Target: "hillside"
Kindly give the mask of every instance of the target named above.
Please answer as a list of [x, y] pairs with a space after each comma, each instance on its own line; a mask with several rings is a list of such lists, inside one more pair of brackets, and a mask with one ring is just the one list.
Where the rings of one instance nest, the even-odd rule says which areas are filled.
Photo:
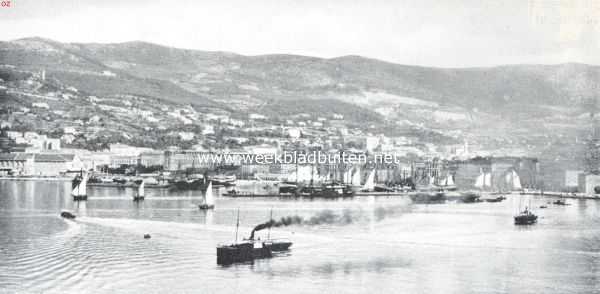
[[[231, 53], [177, 49], [143, 42], [131, 42], [115, 44], [65, 44], [38, 38], [31, 38], [0, 43], [0, 63], [31, 69], [46, 68], [50, 74], [98, 95], [128, 91], [132, 94], [147, 95], [185, 103], [208, 104], [215, 101], [248, 108], [273, 100], [310, 98], [315, 99], [329, 98], [364, 103], [372, 93], [389, 95], [392, 101], [398, 97], [408, 97], [460, 108], [510, 114], [525, 108], [528, 112], [539, 106], [573, 107], [584, 100], [599, 98], [600, 67], [580, 64], [545, 65], [516, 65], [486, 68], [444, 69], [400, 65], [356, 56], [348, 56], [330, 59], [288, 55], [243, 56]], [[116, 77], [101, 76], [103, 70], [115, 73]]]
[[570, 136], [582, 131], [589, 113], [597, 112], [595, 102], [599, 97], [600, 67], [581, 64], [537, 65], [511, 65], [487, 68], [468, 68], [456, 69], [409, 66], [356, 56], [346, 56], [329, 59], [281, 54], [277, 55], [245, 56], [232, 53], [178, 49], [144, 42], [130, 42], [114, 44], [94, 44], [62, 43], [40, 38], [29, 38], [0, 43], [0, 64], [14, 66], [13, 76], [18, 71], [36, 72], [45, 69], [48, 78], [60, 84], [72, 86], [89, 95], [102, 96], [134, 95], [184, 104], [221, 109], [229, 112], [243, 114], [254, 112], [283, 117], [304, 112], [336, 112], [356, 123], [364, 122], [385, 122], [386, 128], [420, 128], [438, 130], [442, 132], [458, 132], [457, 136], [486, 140], [491, 133], [505, 141], [514, 141], [515, 136], [554, 134], [561, 133]]

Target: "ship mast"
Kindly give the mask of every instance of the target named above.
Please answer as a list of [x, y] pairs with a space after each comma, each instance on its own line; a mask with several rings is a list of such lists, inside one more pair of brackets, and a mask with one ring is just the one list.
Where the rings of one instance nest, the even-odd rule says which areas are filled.
[[239, 221], [239, 209], [238, 207], [237, 215], [236, 228], [235, 239], [235, 243], [239, 242], [238, 241], [238, 237]]
[[[270, 225], [268, 229], [267, 240], [270, 240], [270, 237], [271, 227]], [[273, 219], [273, 211], [271, 207], [270, 216], [270, 221], [269, 219], [270, 223]]]

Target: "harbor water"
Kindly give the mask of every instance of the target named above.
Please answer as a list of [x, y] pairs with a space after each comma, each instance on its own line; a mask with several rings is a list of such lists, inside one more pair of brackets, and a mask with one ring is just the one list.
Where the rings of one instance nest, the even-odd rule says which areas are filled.
[[[406, 197], [358, 197], [334, 200], [217, 197], [215, 210], [203, 211], [197, 209], [203, 194], [198, 191], [177, 192], [158, 189], [146, 189], [146, 200], [137, 203], [132, 201], [133, 189], [89, 188], [87, 201], [73, 203], [69, 182], [7, 181], [0, 181], [0, 293], [325, 293], [600, 293], [600, 203], [596, 200], [568, 200], [570, 206], [559, 206], [546, 203], [555, 199], [536, 196], [509, 195], [507, 200], [497, 203], [472, 203], [414, 204]], [[288, 238], [294, 242], [291, 251], [251, 263], [222, 266], [216, 264], [216, 246], [221, 243], [235, 242], [236, 218], [239, 209], [240, 221], [238, 238], [247, 237], [254, 226], [272, 217], [299, 216], [304, 222], [257, 233], [259, 237]], [[538, 224], [530, 226], [514, 226], [513, 215], [529, 204], [539, 216]], [[70, 210], [78, 216], [74, 221], [62, 219], [59, 212], [64, 209]], [[151, 234], [151, 239], [144, 239], [143, 234]], [[548, 209], [539, 209], [539, 205], [547, 205]]]

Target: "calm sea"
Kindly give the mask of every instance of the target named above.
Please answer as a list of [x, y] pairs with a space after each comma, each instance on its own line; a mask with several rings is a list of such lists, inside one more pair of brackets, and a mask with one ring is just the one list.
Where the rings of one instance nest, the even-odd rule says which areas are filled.
[[[430, 205], [413, 204], [404, 197], [358, 197], [342, 200], [236, 199], [217, 197], [216, 210], [205, 212], [196, 209], [202, 195], [198, 192], [180, 193], [148, 189], [145, 202], [133, 203], [131, 189], [90, 188], [88, 202], [74, 203], [69, 195], [69, 182], [34, 182], [0, 181], [0, 293], [313, 293], [600, 293], [600, 202], [592, 200], [569, 200], [571, 206], [555, 206], [546, 202], [553, 199], [515, 195], [500, 203], [450, 203]], [[248, 236], [253, 226], [268, 220], [271, 212], [274, 218], [297, 215], [305, 219], [305, 223], [259, 232], [260, 237], [288, 238], [295, 242], [290, 252], [268, 259], [225, 267], [216, 265], [216, 244], [234, 241], [237, 210], [240, 216], [239, 239]], [[528, 205], [538, 207], [543, 204], [549, 205], [547, 209], [534, 209], [540, 215], [539, 224], [527, 227], [514, 226], [512, 217], [519, 208]], [[58, 217], [62, 209], [69, 209], [79, 215], [74, 222]], [[142, 238], [147, 232], [153, 237], [149, 240]]]

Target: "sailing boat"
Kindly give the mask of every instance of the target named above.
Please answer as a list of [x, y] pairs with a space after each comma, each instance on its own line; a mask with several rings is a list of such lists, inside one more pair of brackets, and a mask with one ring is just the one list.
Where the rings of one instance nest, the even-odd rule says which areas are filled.
[[491, 188], [492, 186], [492, 176], [490, 172], [486, 172], [484, 176], [484, 188]]
[[351, 180], [351, 184], [355, 186], [360, 186], [361, 182], [361, 173], [360, 168], [357, 167], [353, 175]]
[[479, 189], [483, 189], [485, 185], [485, 175], [481, 169], [480, 168], [480, 173], [479, 175], [476, 179], [474, 186]]
[[72, 194], [74, 200], [76, 201], [83, 200], [87, 200], [87, 189], [88, 175], [82, 171], [79, 175], [74, 178], [72, 182], [72, 187], [71, 196]]
[[145, 183], [143, 179], [142, 180], [138, 180], [134, 182], [137, 184], [137, 189], [136, 194], [133, 199], [135, 201], [137, 201], [144, 200], [145, 194]]
[[372, 170], [367, 179], [365, 183], [362, 188], [362, 191], [366, 192], [370, 192], [374, 190], [375, 186], [375, 170]]
[[446, 177], [442, 182], [441, 185], [443, 189], [448, 190], [456, 190], [457, 187], [456, 186], [454, 182], [452, 174], [448, 173]]
[[212, 182], [213, 181], [209, 182], [206, 192], [205, 191], [204, 203], [200, 204], [199, 207], [200, 209], [205, 210], [210, 209], [214, 209], [215, 205], [215, 203], [212, 188]]
[[506, 187], [511, 191], [521, 191], [522, 189], [520, 179], [518, 175], [515, 170], [511, 170], [510, 172], [506, 173], [505, 178]]
[[513, 169], [512, 174], [512, 186], [513, 190], [522, 190], [522, 188], [521, 184], [520, 179], [517, 173]]
[[480, 174], [476, 179], [474, 186], [479, 189], [483, 190], [486, 189], [490, 189], [492, 186], [492, 176], [490, 172], [486, 172], [484, 173], [480, 168]]
[[343, 177], [343, 182], [346, 184], [350, 184], [351, 182], [351, 176], [352, 168], [350, 168], [350, 169], [344, 172]]

